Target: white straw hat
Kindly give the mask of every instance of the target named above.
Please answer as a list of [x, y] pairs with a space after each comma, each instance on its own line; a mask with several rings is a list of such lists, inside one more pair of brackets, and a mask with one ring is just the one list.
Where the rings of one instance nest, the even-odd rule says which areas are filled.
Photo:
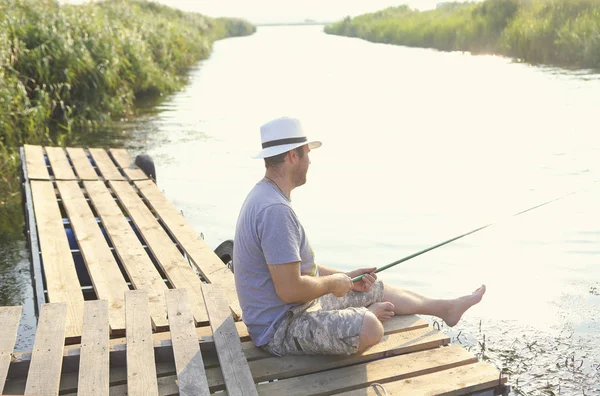
[[308, 144], [311, 149], [318, 148], [323, 144], [319, 141], [313, 141], [309, 142], [304, 132], [300, 121], [294, 118], [286, 117], [282, 117], [273, 120], [261, 126], [260, 130], [261, 136], [262, 150], [253, 158], [260, 159], [275, 156], [286, 152], [298, 147]]

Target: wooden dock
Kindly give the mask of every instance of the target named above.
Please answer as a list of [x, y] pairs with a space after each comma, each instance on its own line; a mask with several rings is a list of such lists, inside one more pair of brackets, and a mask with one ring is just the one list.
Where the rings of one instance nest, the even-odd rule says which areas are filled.
[[159, 395], [202, 395], [223, 391], [231, 395], [320, 395], [341, 394], [364, 395], [452, 395], [471, 394], [484, 395], [507, 394], [506, 380], [495, 367], [483, 362], [460, 346], [450, 344], [449, 338], [416, 316], [399, 316], [386, 323], [384, 341], [359, 356], [297, 356], [275, 357], [254, 346], [243, 323], [234, 285], [233, 275], [159, 189], [133, 162], [124, 149], [93, 149], [26, 146], [22, 149], [24, 193], [39, 318], [34, 347], [31, 352], [13, 353], [21, 307], [0, 307], [0, 320], [5, 329], [0, 336], [0, 389], [4, 394]]
[[242, 315], [236, 293], [233, 275], [177, 210], [164, 196], [153, 181], [134, 165], [125, 149], [69, 148], [30, 146], [23, 147], [23, 170], [26, 194], [26, 206], [32, 213], [27, 216], [33, 259], [36, 296], [39, 305], [46, 302], [64, 302], [67, 306], [66, 336], [69, 342], [78, 342], [82, 331], [83, 303], [85, 299], [103, 299], [109, 301], [109, 321], [112, 336], [124, 335], [125, 323], [124, 291], [132, 289], [148, 292], [153, 329], [165, 331], [168, 326], [164, 296], [165, 291], [172, 288], [184, 288], [189, 291], [192, 310], [197, 324], [209, 324], [201, 290], [201, 283], [217, 283], [224, 287], [231, 311], [237, 319]]

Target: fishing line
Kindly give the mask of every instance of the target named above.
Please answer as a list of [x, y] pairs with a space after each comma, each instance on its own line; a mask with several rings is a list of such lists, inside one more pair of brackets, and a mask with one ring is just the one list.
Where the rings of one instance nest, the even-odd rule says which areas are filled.
[[[383, 271], [396, 265], [409, 260], [430, 251], [477, 232], [496, 224], [501, 221], [497, 221], [480, 227], [468, 232], [445, 241], [410, 255], [386, 265], [378, 268], [373, 272], [377, 273]], [[514, 214], [508, 217], [515, 217], [528, 212], [578, 193], [585, 190], [587, 188], [583, 188], [569, 193], [537, 205], [521, 211]], [[364, 274], [356, 277], [352, 278], [352, 282], [358, 282], [363, 278]], [[600, 180], [596, 180], [591, 183], [592, 184], [600, 182]]]

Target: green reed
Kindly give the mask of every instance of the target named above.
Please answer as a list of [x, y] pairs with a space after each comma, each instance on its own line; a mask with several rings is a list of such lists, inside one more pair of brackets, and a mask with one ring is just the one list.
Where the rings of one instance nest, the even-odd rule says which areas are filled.
[[528, 62], [579, 68], [600, 68], [600, 0], [486, 0], [479, 3], [442, 3], [437, 9], [421, 12], [405, 6], [393, 7], [378, 12], [345, 19], [324, 29], [328, 33], [362, 38], [370, 41], [409, 46], [433, 48], [448, 51], [465, 51], [506, 55]]
[[19, 201], [17, 170], [19, 160], [17, 148], [24, 143], [41, 144], [60, 144], [76, 135], [97, 131], [106, 122], [133, 114], [135, 98], [143, 95], [166, 94], [181, 88], [185, 81], [181, 74], [200, 60], [209, 57], [213, 41], [226, 37], [246, 35], [254, 33], [255, 27], [243, 20], [207, 17], [197, 13], [184, 12], [156, 3], [139, 0], [110, 0], [79, 5], [63, 5], [51, 0], [0, 0], [0, 218], [7, 209], [6, 205], [14, 204]]

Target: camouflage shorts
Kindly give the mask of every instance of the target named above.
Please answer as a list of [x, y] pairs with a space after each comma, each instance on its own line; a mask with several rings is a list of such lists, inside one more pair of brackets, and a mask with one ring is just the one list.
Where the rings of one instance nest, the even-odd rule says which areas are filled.
[[351, 291], [339, 299], [330, 293], [312, 302], [295, 307], [289, 310], [275, 333], [272, 341], [262, 347], [265, 351], [277, 356], [293, 354], [349, 355], [358, 352], [360, 331], [367, 307], [374, 303], [383, 301], [384, 287], [382, 281], [377, 281], [371, 288], [369, 292], [364, 293]]

